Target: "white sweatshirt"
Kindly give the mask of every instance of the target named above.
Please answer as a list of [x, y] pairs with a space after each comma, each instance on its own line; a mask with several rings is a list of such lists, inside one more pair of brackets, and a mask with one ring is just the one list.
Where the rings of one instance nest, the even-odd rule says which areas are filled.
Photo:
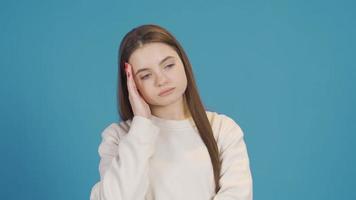
[[247, 149], [243, 138], [244, 134], [239, 125], [231, 118], [225, 115], [210, 111], [205, 111], [212, 126], [214, 136], [217, 142], [222, 161], [220, 180], [221, 189], [215, 195], [215, 185], [212, 165], [208, 151], [199, 134], [192, 118], [181, 120], [169, 120], [157, 117], [153, 115], [151, 119], [135, 115], [132, 120], [122, 121], [118, 124], [114, 122], [104, 129], [101, 135], [102, 141], [98, 149], [100, 160], [99, 166], [100, 180], [91, 188], [90, 200], [253, 200], [253, 184]]

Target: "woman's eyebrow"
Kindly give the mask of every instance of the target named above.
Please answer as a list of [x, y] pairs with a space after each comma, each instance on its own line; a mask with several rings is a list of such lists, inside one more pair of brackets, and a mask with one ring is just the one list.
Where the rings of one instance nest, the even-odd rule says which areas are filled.
[[170, 58], [175, 58], [172, 56], [168, 56], [166, 57], [160, 61], [159, 65], [160, 65], [164, 62]]
[[[159, 66], [160, 65], [166, 61], [167, 60], [171, 58], [175, 58], [172, 56], [167, 56], [159, 62]], [[142, 68], [138, 70], [137, 71], [135, 74], [136, 75], [141, 72], [144, 71], [149, 70], [149, 68]]]

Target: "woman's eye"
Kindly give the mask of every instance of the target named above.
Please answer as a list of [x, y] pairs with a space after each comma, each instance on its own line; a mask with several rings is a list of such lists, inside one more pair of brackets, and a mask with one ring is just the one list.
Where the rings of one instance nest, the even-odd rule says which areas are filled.
[[170, 64], [170, 65], [165, 66], [169, 68], [170, 68], [174, 66], [174, 64]]
[[151, 74], [148, 74], [142, 77], [141, 76], [141, 80], [147, 79], [150, 75]]

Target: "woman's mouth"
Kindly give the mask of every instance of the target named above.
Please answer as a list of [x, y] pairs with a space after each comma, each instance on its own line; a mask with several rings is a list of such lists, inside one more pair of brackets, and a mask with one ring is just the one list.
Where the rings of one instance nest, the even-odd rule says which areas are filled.
[[176, 88], [170, 88], [165, 90], [164, 90], [159, 93], [159, 96], [164, 96], [169, 94]]

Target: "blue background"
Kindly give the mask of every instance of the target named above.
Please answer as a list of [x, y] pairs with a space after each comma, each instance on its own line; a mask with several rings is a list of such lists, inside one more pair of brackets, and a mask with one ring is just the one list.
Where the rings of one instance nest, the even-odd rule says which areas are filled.
[[66, 1], [1, 1], [0, 12], [1, 27], [0, 32], [1, 144], [0, 187], [2, 199], [89, 199], [90, 188], [99, 180], [98, 162], [100, 157], [97, 152], [102, 130], [111, 123], [119, 120], [116, 111], [117, 52], [119, 43], [126, 32], [141, 24], [154, 23], [163, 26], [173, 33], [185, 49], [192, 64], [202, 99], [207, 108], [234, 118], [244, 131], [254, 180], [254, 199], [273, 200], [327, 199], [332, 200], [356, 199], [355, 181], [356, 177], [355, 135], [356, 69], [356, 22], [355, 1], [250, 1], [205, 0], [193, 1]]

